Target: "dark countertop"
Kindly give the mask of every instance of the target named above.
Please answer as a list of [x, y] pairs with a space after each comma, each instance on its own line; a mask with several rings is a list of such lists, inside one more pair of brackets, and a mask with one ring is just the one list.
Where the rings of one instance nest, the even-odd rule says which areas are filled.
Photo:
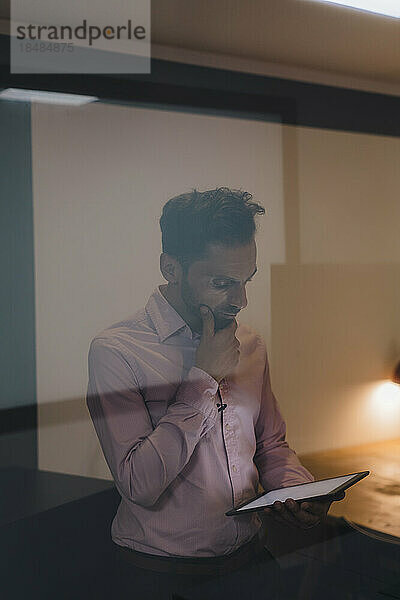
[[10, 523], [19, 519], [25, 518], [79, 499], [107, 490], [114, 487], [114, 483], [110, 481], [73, 475], [43, 471], [19, 467], [0, 468], [0, 526]]
[[330, 511], [331, 515], [345, 518], [365, 528], [400, 538], [400, 439], [378, 442], [345, 448], [320, 452], [299, 456], [302, 463], [319, 479], [357, 471], [370, 470], [370, 475], [346, 491], [346, 498], [342, 501], [333, 503]]
[[[86, 600], [91, 597], [100, 600], [110, 600], [117, 589], [113, 561], [114, 548], [110, 528], [120, 500], [118, 492], [112, 482], [76, 476], [18, 468], [0, 469], [0, 499], [2, 525], [0, 535], [0, 579], [2, 583], [2, 599], [7, 600], [62, 600]], [[266, 546], [279, 561], [289, 592], [288, 600], [330, 599], [328, 588], [337, 590], [336, 598], [374, 599], [400, 598], [399, 582], [400, 574], [400, 546], [372, 538], [351, 528], [343, 520], [332, 517], [325, 527], [304, 531], [291, 528], [266, 519], [268, 535]], [[212, 598], [212, 589], [198, 585], [182, 596], [187, 600], [207, 597]], [[307, 587], [306, 595], [299, 595], [299, 588]], [[244, 586], [252, 582], [243, 579]]]

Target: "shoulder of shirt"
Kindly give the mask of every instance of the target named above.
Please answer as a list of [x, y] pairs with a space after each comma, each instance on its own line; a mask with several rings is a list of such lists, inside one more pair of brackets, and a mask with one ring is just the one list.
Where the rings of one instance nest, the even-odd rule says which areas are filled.
[[153, 337], [158, 339], [157, 334], [148, 317], [144, 308], [142, 308], [130, 316], [122, 320], [116, 322], [108, 326], [104, 329], [98, 332], [91, 341], [90, 345], [90, 349], [99, 347], [117, 350], [123, 353], [127, 349], [143, 340], [147, 340]]

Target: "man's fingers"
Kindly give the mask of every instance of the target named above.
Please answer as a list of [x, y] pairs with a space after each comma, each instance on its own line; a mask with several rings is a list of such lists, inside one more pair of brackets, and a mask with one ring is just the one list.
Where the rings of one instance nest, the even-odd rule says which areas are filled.
[[284, 518], [275, 512], [273, 512], [272, 515], [272, 517], [274, 520], [287, 526], [293, 526], [293, 524], [288, 522], [287, 519]]
[[267, 508], [269, 509], [264, 509], [265, 512], [276, 521], [287, 525], [289, 524], [287, 520], [275, 509], [271, 508]]
[[273, 510], [274, 516], [276, 516], [278, 520], [282, 519], [287, 524], [294, 525], [292, 526], [298, 527], [302, 524], [292, 512], [288, 508], [285, 504], [279, 502], [275, 502], [273, 506]]
[[288, 509], [292, 511], [293, 514], [297, 514], [300, 510], [300, 506], [299, 505], [296, 501], [292, 499], [289, 499], [285, 501], [285, 504]]
[[277, 501], [271, 508], [265, 509], [265, 512], [277, 521], [297, 528], [308, 529], [320, 523], [320, 517], [303, 510], [298, 503], [291, 499], [289, 499], [282, 503]]
[[304, 522], [296, 517], [294, 517], [288, 509], [284, 509], [282, 512], [275, 515], [280, 522], [284, 523], [289, 526], [297, 528], [307, 529], [312, 525], [308, 522]]
[[209, 337], [213, 336], [215, 332], [215, 324], [214, 317], [212, 312], [207, 305], [201, 304], [199, 308], [201, 317], [202, 318], [203, 328], [202, 332], [203, 336], [205, 335]]
[[289, 509], [289, 504], [284, 503], [284, 504], [276, 502], [272, 508], [264, 509], [266, 513], [278, 522], [295, 528], [308, 529], [318, 524], [319, 524], [319, 518], [310, 514], [303, 512], [297, 504], [297, 508]]
[[301, 523], [307, 527], [315, 525], [319, 522], [321, 514], [313, 514], [305, 510], [304, 503], [300, 506], [297, 502], [291, 499], [285, 500], [285, 506], [288, 511]]
[[326, 513], [328, 505], [330, 505], [330, 502], [326, 503], [322, 503], [314, 502], [310, 503], [304, 502], [303, 504], [302, 502], [300, 509], [305, 513], [317, 516], [321, 516], [321, 515]]

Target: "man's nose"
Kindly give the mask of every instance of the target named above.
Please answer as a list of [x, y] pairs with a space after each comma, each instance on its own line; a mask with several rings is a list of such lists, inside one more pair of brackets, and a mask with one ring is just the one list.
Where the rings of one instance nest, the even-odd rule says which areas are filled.
[[244, 284], [243, 286], [238, 286], [237, 290], [235, 290], [235, 294], [231, 301], [232, 304], [239, 310], [246, 308], [246, 307], [248, 303], [246, 291]]

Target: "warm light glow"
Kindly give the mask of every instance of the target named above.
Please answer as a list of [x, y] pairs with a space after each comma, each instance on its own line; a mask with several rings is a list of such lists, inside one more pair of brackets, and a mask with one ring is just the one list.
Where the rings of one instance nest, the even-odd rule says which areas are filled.
[[396, 366], [392, 377], [392, 381], [399, 386], [400, 386], [400, 361], [399, 361]]
[[329, 3], [374, 13], [391, 17], [400, 18], [400, 0], [318, 0], [316, 1]]
[[0, 99], [17, 101], [32, 102], [38, 102], [50, 104], [69, 105], [78, 106], [99, 100], [97, 97], [91, 96], [53, 92], [34, 90], [12, 88], [8, 88], [0, 92]]
[[400, 386], [390, 381], [382, 382], [376, 387], [371, 396], [371, 406], [376, 414], [383, 418], [391, 421], [393, 419], [400, 418]]

